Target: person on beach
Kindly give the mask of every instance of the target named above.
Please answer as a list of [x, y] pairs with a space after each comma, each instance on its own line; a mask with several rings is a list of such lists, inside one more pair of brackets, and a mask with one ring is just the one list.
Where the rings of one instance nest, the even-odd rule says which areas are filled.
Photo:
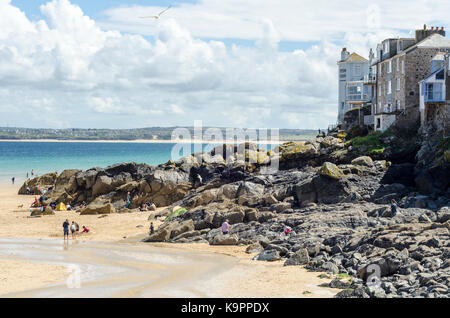
[[154, 227], [153, 222], [151, 222], [150, 227], [150, 234], [154, 234]]
[[291, 227], [287, 226], [285, 226], [283, 231], [286, 236], [290, 234], [289, 233], [292, 231]]
[[73, 220], [70, 228], [72, 236], [72, 240], [73, 239], [76, 233], [76, 226], [74, 221]]
[[31, 175], [32, 176], [34, 176], [34, 170], [32, 168]]
[[89, 229], [84, 226], [82, 226], [83, 229], [81, 233], [88, 233], [91, 231]]
[[130, 208], [131, 204], [131, 193], [129, 192], [127, 193], [126, 204], [126, 208]]
[[29, 177], [29, 173], [27, 172], [26, 178], [28, 179]]
[[230, 229], [229, 220], [225, 220], [225, 222], [223, 222], [222, 227], [222, 234], [225, 235], [229, 233], [229, 227]]
[[394, 198], [393, 200], [392, 198], [391, 203], [391, 207], [390, 205], [391, 211], [391, 216], [394, 217], [396, 216], [398, 207], [397, 203]]
[[12, 177], [12, 183], [14, 186], [15, 181], [15, 177]]
[[31, 192], [29, 187], [26, 187], [26, 194], [29, 195], [30, 193]]
[[67, 241], [69, 238], [69, 224], [70, 226], [68, 219], [65, 219], [67, 220], [63, 223], [64, 237], [64, 241], [66, 238], [67, 235]]

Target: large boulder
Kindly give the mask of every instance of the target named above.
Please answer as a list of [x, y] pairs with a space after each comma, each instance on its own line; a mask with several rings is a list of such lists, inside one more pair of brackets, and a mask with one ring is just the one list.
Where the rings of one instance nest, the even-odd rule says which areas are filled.
[[187, 232], [194, 231], [194, 224], [192, 220], [187, 220], [174, 227], [172, 231], [171, 230], [170, 238], [174, 238], [182, 234]]
[[281, 156], [281, 161], [291, 161], [291, 160], [295, 161], [308, 160], [316, 156], [318, 152], [316, 147], [312, 143], [306, 142], [288, 142], [283, 144], [277, 149]]
[[374, 166], [374, 163], [371, 157], [367, 156], [362, 156], [352, 160], [351, 164], [352, 163], [354, 165], [364, 166], [369, 168]]
[[318, 203], [331, 204], [340, 202], [344, 200], [353, 192], [351, 187], [345, 179], [338, 180], [320, 175], [303, 181], [296, 185], [294, 189], [297, 201], [300, 205], [304, 206], [310, 203]]
[[338, 180], [344, 177], [344, 174], [341, 169], [340, 169], [334, 164], [329, 162], [325, 162], [319, 170], [318, 173], [323, 176], [333, 179]]
[[55, 189], [58, 191], [64, 191], [70, 193], [70, 194], [74, 193], [77, 189], [76, 174], [80, 172], [82, 170], [71, 169], [73, 170], [65, 170], [60, 174], [56, 180], [55, 185]]
[[238, 237], [235, 235], [226, 235], [221, 234], [214, 236], [214, 237], [210, 242], [211, 245], [237, 245], [238, 241]]
[[26, 189], [29, 188], [32, 195], [33, 194], [39, 195], [42, 193], [41, 190], [47, 189], [50, 187], [54, 186], [57, 179], [58, 175], [55, 171], [54, 173], [49, 173], [32, 179], [26, 180], [22, 186], [19, 190], [18, 194], [22, 195], [27, 194]]
[[310, 260], [309, 257], [309, 253], [307, 249], [305, 248], [303, 248], [294, 253], [284, 264], [284, 266], [288, 266], [303, 265], [308, 264]]
[[84, 208], [80, 210], [80, 215], [88, 215], [107, 214], [116, 213], [116, 210], [112, 203], [110, 203], [107, 199], [100, 197], [98, 197], [98, 198]]

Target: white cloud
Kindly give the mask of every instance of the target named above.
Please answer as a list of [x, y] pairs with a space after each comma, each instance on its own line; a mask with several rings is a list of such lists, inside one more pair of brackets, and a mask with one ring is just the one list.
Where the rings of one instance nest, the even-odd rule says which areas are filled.
[[[401, 25], [385, 25], [385, 12], [381, 10], [381, 28], [368, 31], [364, 13], [358, 17], [357, 12], [366, 12], [366, 7], [358, 2], [342, 1], [325, 4], [324, 0], [285, 2], [262, 0], [254, 1], [220, 0], [199, 1], [195, 4], [184, 4], [173, 8], [159, 20], [138, 20], [137, 16], [150, 15], [162, 8], [154, 7], [122, 7], [105, 11], [105, 19], [100, 23], [86, 16], [79, 7], [66, 0], [54, 0], [40, 7], [45, 20], [31, 21], [8, 1], [0, 0], [0, 116], [23, 126], [116, 127], [120, 128], [154, 126], [192, 125], [195, 119], [203, 120], [204, 126], [236, 126], [310, 128], [325, 127], [336, 120], [337, 70], [336, 61], [339, 57], [341, 44], [366, 56], [369, 47], [384, 37], [396, 34], [391, 28]], [[315, 45], [290, 52], [281, 51], [278, 47], [283, 40], [314, 40]], [[236, 45], [226, 46], [222, 39], [227, 37], [253, 40], [256, 46], [248, 47]], [[122, 31], [134, 31], [155, 36], [155, 41], [151, 43], [141, 35], [127, 33]], [[408, 26], [421, 18], [418, 12], [408, 19], [399, 17]], [[426, 16], [431, 16], [431, 11], [423, 7], [425, 2], [415, 5]], [[331, 41], [336, 34], [340, 34], [340, 42]], [[395, 3], [394, 10], [401, 10]]]

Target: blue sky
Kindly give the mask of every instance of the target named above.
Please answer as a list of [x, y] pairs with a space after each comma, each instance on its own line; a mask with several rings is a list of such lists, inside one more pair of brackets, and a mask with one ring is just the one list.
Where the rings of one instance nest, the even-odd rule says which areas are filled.
[[[71, 3], [80, 6], [85, 14], [96, 20], [100, 21], [105, 18], [103, 12], [108, 9], [113, 8], [140, 6], [156, 6], [167, 7], [169, 6], [176, 7], [182, 4], [190, 3], [193, 4], [199, 1], [194, 0], [180, 0], [176, 1], [168, 0], [147, 0], [135, 1], [113, 0], [72, 0]], [[43, 19], [40, 9], [40, 6], [48, 2], [48, 0], [12, 0], [11, 3], [24, 11], [28, 18], [35, 20]], [[297, 49], [305, 49], [318, 42], [316, 41], [299, 42], [295, 41], [279, 41], [279, 49], [282, 51], [293, 51]], [[242, 46], [254, 46], [254, 41], [250, 40], [235, 38], [215, 38], [224, 42], [228, 46], [234, 44]], [[150, 41], [154, 41], [154, 36], [145, 36]]]
[[[422, 1], [396, 0], [381, 0], [366, 2], [355, 0], [207, 0], [175, 1], [77, 0], [0, 0], [0, 125], [55, 128], [131, 128], [157, 126], [192, 126], [195, 120], [202, 120], [205, 126], [230, 127], [302, 128], [309, 129], [325, 128], [337, 120], [337, 63], [342, 47], [367, 57], [369, 49], [387, 37], [408, 37], [425, 23], [430, 26], [448, 27], [449, 1], [437, 0]], [[158, 19], [139, 19], [140, 16], [155, 15], [170, 4], [173, 8]]]

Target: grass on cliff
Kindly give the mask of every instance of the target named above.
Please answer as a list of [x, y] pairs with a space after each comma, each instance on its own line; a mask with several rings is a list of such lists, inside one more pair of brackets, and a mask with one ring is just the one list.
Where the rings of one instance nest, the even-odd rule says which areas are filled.
[[390, 136], [393, 134], [389, 131], [383, 133], [377, 132], [372, 132], [365, 136], [361, 136], [355, 137], [347, 142], [350, 145], [356, 150], [363, 152], [372, 153], [384, 153], [385, 149], [387, 145], [382, 142], [381, 138]]

